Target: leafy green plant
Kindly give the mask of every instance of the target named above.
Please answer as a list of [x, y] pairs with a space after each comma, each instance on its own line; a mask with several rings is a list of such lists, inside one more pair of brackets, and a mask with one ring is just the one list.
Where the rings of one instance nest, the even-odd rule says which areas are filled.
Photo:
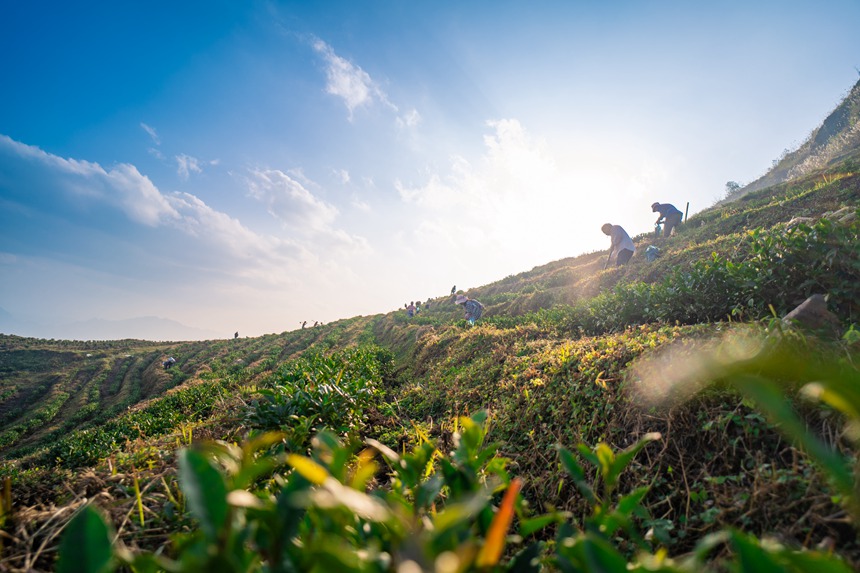
[[57, 566], [57, 573], [104, 573], [115, 569], [116, 563], [110, 537], [110, 529], [99, 512], [90, 505], [85, 505], [68, 524], [60, 545], [60, 556]]
[[660, 433], [649, 433], [623, 451], [616, 453], [607, 444], [602, 443], [593, 448], [580, 444], [577, 449], [579, 457], [590, 463], [597, 472], [598, 479], [596, 485], [587, 479], [585, 470], [571, 451], [558, 447], [560, 460], [571, 477], [577, 489], [587, 501], [593, 513], [584, 519], [584, 530], [601, 535], [610, 541], [621, 528], [640, 546], [644, 545], [644, 541], [634, 525], [633, 518], [646, 519], [650, 516], [642, 504], [642, 500], [649, 489], [645, 485], [616, 499], [615, 495], [621, 475], [639, 451], [649, 443], [661, 438]]
[[[691, 555], [674, 561], [661, 551], [653, 553], [645, 539], [638, 534], [636, 521], [648, 517], [642, 503], [647, 487], [617, 494], [621, 475], [638, 452], [660, 435], [649, 434], [619, 453], [602, 443], [592, 449], [581, 444], [575, 452], [597, 472], [592, 481], [575, 454], [558, 447], [560, 459], [590, 509], [579, 527], [569, 514], [557, 512], [531, 517], [519, 492], [523, 482], [508, 473], [506, 460], [496, 454], [497, 445], [486, 445], [486, 413], [460, 420], [452, 453], [445, 456], [428, 441], [402, 456], [370, 438], [356, 456], [354, 447], [342, 444], [333, 434], [323, 432], [314, 439], [311, 455], [271, 453], [271, 447], [284, 437], [278, 433], [263, 434], [241, 446], [218, 442], [179, 451], [179, 481], [188, 509], [199, 527], [176, 539], [173, 555], [168, 556], [111, 545], [106, 524], [96, 512], [86, 509], [69, 524], [62, 542], [61, 565], [80, 558], [89, 571], [110, 571], [122, 562], [135, 571], [361, 571], [540, 571], [545, 563], [561, 571], [623, 573], [630, 571], [696, 572], [708, 569], [708, 557], [717, 547], [728, 546], [733, 552], [727, 564], [734, 571], [844, 572], [849, 570], [840, 560], [819, 552], [799, 552], [730, 530], [706, 537]], [[515, 546], [554, 524], [560, 524], [553, 545], [537, 540], [516, 550]], [[388, 464], [389, 486], [367, 490], [378, 474], [377, 455]], [[616, 533], [623, 530], [635, 545], [629, 547]], [[515, 523], [519, 536], [507, 535]]]
[[[506, 461], [495, 454], [495, 447], [485, 445], [484, 413], [462, 420], [455, 449], [450, 458], [439, 453], [429, 441], [403, 457], [371, 439], [356, 456], [331, 433], [318, 434], [311, 456], [292, 454], [265, 454], [283, 435], [267, 433], [240, 447], [220, 442], [179, 451], [179, 480], [188, 508], [199, 527], [177, 540], [175, 558], [144, 552], [131, 553], [118, 546], [112, 553], [104, 532], [106, 527], [93, 511], [69, 524], [65, 539], [75, 540], [102, 563], [120, 560], [135, 570], [200, 571], [389, 571], [404, 567], [432, 569], [442, 561], [453, 565], [453, 570], [538, 570], [525, 556], [537, 556], [538, 542], [504, 565], [505, 548], [511, 541], [507, 533], [516, 516], [523, 516], [524, 505], [518, 494], [522, 482], [510, 479], [505, 469]], [[377, 455], [388, 462], [392, 487], [366, 492], [378, 472]], [[559, 518], [553, 516], [521, 520], [520, 530], [530, 536]], [[500, 495], [499, 509], [494, 512], [493, 501]], [[93, 538], [84, 543], [79, 540], [93, 532]], [[70, 556], [76, 552], [64, 541]]]
[[295, 434], [291, 441], [299, 447], [316, 430], [327, 428], [344, 435], [351, 429], [362, 425], [366, 411], [379, 402], [383, 376], [390, 358], [378, 347], [364, 346], [326, 355], [319, 352], [310, 352], [283, 365], [278, 373], [265, 382], [265, 387], [257, 392], [261, 397], [249, 412], [248, 419], [253, 427], [266, 430], [279, 430]]

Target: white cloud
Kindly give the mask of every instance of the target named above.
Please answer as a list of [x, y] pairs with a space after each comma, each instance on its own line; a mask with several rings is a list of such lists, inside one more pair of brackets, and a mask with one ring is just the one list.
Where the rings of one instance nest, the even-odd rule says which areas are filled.
[[296, 242], [275, 237], [261, 235], [247, 228], [237, 219], [225, 213], [212, 209], [196, 196], [186, 193], [175, 193], [169, 196], [170, 203], [181, 215], [180, 219], [173, 222], [172, 226], [211, 245], [219, 245], [218, 249], [235, 261], [243, 261], [252, 268], [266, 268], [281, 267], [306, 255], [304, 248]]
[[420, 206], [440, 210], [474, 203], [477, 199], [481, 202], [486, 201], [487, 196], [481, 176], [475, 173], [475, 169], [465, 158], [458, 156], [452, 156], [449, 174], [445, 176], [435, 173], [431, 173], [427, 182], [419, 187], [408, 187], [399, 180], [395, 181], [394, 185], [400, 196], [405, 202], [414, 203]]
[[558, 169], [556, 160], [545, 143], [532, 138], [518, 121], [514, 119], [487, 121], [487, 126], [493, 129], [492, 133], [484, 136], [485, 154], [474, 163], [461, 156], [452, 156], [447, 176], [436, 172], [429, 173], [427, 183], [417, 187], [404, 185], [401, 181], [395, 181], [395, 187], [404, 201], [418, 204], [422, 207], [443, 210], [466, 206], [490, 209], [496, 212], [508, 206], [517, 210], [528, 207], [543, 196], [551, 195], [560, 190], [568, 175]]
[[248, 183], [251, 196], [262, 202], [270, 214], [287, 225], [289, 229], [302, 232], [328, 229], [338, 214], [337, 208], [317, 198], [299, 182], [280, 170], [252, 170]]
[[398, 108], [389, 101], [387, 95], [371, 77], [362, 68], [339, 56], [334, 52], [333, 48], [321, 40], [316, 40], [313, 44], [313, 48], [322, 56], [327, 65], [326, 72], [327, 79], [326, 92], [342, 99], [349, 112], [349, 120], [353, 119], [353, 113], [357, 108], [370, 106], [377, 101], [396, 112]]
[[160, 139], [157, 133], [156, 129], [150, 126], [145, 123], [141, 122], [140, 126], [151, 138], [156, 145], [160, 145], [161, 143]]
[[162, 194], [150, 180], [130, 164], [119, 164], [108, 171], [95, 163], [66, 159], [47, 153], [36, 147], [16, 142], [0, 134], [0, 151], [11, 150], [31, 165], [30, 170], [51, 181], [44, 188], [85, 201], [108, 204], [123, 211], [130, 220], [150, 227], [167, 226], [177, 229], [188, 235], [206, 240], [210, 244], [217, 244], [237, 257], [251, 260], [259, 258], [283, 262], [284, 257], [297, 255], [302, 249], [291, 241], [262, 236], [245, 227], [236, 219], [224, 213], [213, 210], [200, 199], [187, 193]]
[[397, 123], [398, 127], [405, 128], [412, 128], [417, 127], [421, 123], [423, 118], [417, 110], [414, 108], [402, 115], [397, 118]]
[[[332, 255], [335, 250], [354, 254], [368, 252], [370, 248], [368, 242], [362, 237], [350, 234], [342, 229], [335, 228], [334, 223], [340, 211], [333, 205], [318, 198], [304, 185], [314, 186], [313, 182], [307, 179], [299, 169], [288, 174], [276, 169], [253, 170], [247, 180], [250, 195], [265, 205], [268, 213], [283, 223], [285, 231], [292, 237], [310, 242], [309, 250], [327, 257]], [[304, 180], [305, 185], [297, 181], [294, 177]]]
[[[37, 255], [0, 251], [0, 265], [11, 265], [27, 258], [57, 272], [50, 284], [19, 272], [14, 288], [27, 295], [31, 309], [45, 307], [39, 300], [75, 300], [74, 308], [87, 315], [103, 310], [101, 285], [115, 285], [116, 313], [129, 313], [134, 305], [149, 307], [162, 304], [206, 322], [220, 323], [228, 315], [235, 320], [247, 320], [249, 315], [278, 329], [281, 314], [272, 312], [273, 305], [288, 314], [306, 312], [307, 302], [320, 297], [332, 299], [342, 292], [344, 280], [359, 283], [354, 267], [372, 251], [366, 239], [333, 226], [339, 211], [310, 192], [314, 185], [298, 171], [289, 175], [276, 170], [254, 172], [245, 178], [254, 184], [255, 194], [279, 219], [292, 224], [284, 233], [261, 233], [230, 214], [212, 208], [200, 197], [187, 193], [164, 194], [132, 164], [120, 164], [106, 170], [96, 163], [63, 158], [0, 135], [0, 193], [7, 204], [26, 215], [15, 232], [24, 240], [32, 236]], [[347, 311], [318, 303], [326, 312], [315, 317], [330, 320]], [[80, 293], [72, 294], [70, 285], [76, 280]], [[133, 224], [121, 223], [125, 217]]]
[[28, 162], [33, 162], [48, 169], [47, 176], [53, 178], [52, 189], [66, 196], [99, 201], [113, 206], [124, 212], [128, 218], [135, 222], [150, 226], [157, 226], [160, 222], [178, 217], [178, 214], [147, 177], [139, 173], [135, 166], [123, 163], [117, 164], [113, 169], [105, 169], [96, 163], [63, 158], [47, 153], [36, 147], [17, 142], [6, 136], [0, 135], [0, 151], [6, 149]]
[[399, 247], [440, 268], [455, 269], [461, 281], [476, 284], [497, 277], [500, 269], [520, 270], [534, 264], [601, 247], [603, 243], [599, 228], [605, 217], [616, 217], [622, 223], [637, 206], [627, 193], [630, 181], [637, 173], [621, 171], [614, 157], [589, 156], [589, 150], [571, 149], [535, 138], [514, 118], [486, 122], [490, 130], [483, 138], [484, 152], [476, 158], [452, 156], [447, 168], [427, 170], [419, 183], [396, 180], [394, 186], [405, 207], [409, 209], [410, 224]]
[[371, 212], [371, 208], [369, 204], [362, 200], [357, 197], [353, 197], [351, 201], [351, 205], [356, 209], [363, 212], [367, 213]]
[[151, 226], [156, 226], [164, 220], [170, 220], [177, 216], [176, 212], [170, 207], [169, 203], [150, 180], [145, 176], [141, 175], [135, 166], [128, 164], [118, 164], [117, 167], [103, 174], [108, 180], [108, 190], [112, 189], [118, 192], [121, 200], [120, 206], [132, 220]]
[[351, 179], [350, 175], [348, 171], [344, 169], [335, 169], [334, 174], [342, 184], [346, 185], [346, 184], [350, 183]]
[[198, 173], [202, 173], [202, 169], [197, 158], [183, 154], [175, 156], [178, 167], [177, 172], [181, 179], [188, 180], [191, 172]]

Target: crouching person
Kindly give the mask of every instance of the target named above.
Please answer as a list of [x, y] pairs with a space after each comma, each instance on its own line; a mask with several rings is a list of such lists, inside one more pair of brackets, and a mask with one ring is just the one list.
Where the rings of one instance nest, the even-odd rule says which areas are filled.
[[484, 307], [479, 301], [469, 298], [462, 294], [456, 296], [455, 303], [458, 304], [462, 304], [465, 311], [465, 319], [473, 326], [477, 320], [481, 318]]

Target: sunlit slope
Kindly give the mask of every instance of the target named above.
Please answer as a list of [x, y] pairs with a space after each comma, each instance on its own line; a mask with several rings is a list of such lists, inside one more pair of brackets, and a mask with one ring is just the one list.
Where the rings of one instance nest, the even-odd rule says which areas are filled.
[[[375, 439], [401, 453], [428, 439], [449, 452], [459, 416], [489, 410], [489, 434], [525, 481], [523, 492], [534, 506], [550, 505], [579, 514], [586, 510], [557, 463], [555, 444], [604, 443], [619, 450], [646, 432], [660, 431], [664, 440], [628, 471], [626, 486], [652, 488], [644, 502], [674, 553], [689, 550], [697, 540], [725, 525], [811, 544], [836, 538], [840, 552], [860, 562], [860, 552], [849, 529], [826, 519], [839, 511], [838, 500], [804, 454], [786, 443], [777, 430], [734, 392], [712, 392], [666, 410], [650, 406], [632, 391], [639, 382], [630, 369], [639, 359], [670, 345], [716, 335], [731, 327], [725, 320], [755, 320], [774, 310], [782, 314], [811, 292], [829, 293], [843, 331], [860, 318], [860, 248], [858, 215], [860, 175], [842, 168], [814, 174], [698, 213], [673, 238], [636, 237], [638, 253], [626, 267], [603, 270], [606, 250], [559, 260], [466, 292], [486, 304], [487, 312], [476, 327], [469, 327], [449, 294], [441, 295], [410, 319], [403, 310], [260, 337], [194, 342], [155, 343], [146, 341], [74, 342], [0, 336], [0, 478], [10, 477], [19, 508], [67, 503], [70, 490], [81, 500], [109, 490], [123, 516], [135, 512], [134, 479], [149, 510], [140, 527], [119, 516], [124, 541], [159, 547], [179, 526], [166, 494], [176, 490], [175, 450], [184, 444], [209, 439], [238, 444], [258, 430], [280, 430], [290, 451], [304, 451], [311, 436], [330, 421], [319, 412], [341, 413], [339, 404], [347, 404], [349, 426], [338, 429], [343, 437]], [[325, 364], [329, 356], [347, 356], [355, 346], [372, 348], [365, 356], [391, 356], [372, 398], [362, 402], [336, 386], [342, 372]], [[813, 408], [806, 413], [808, 425], [827, 437], [839, 434], [837, 421]], [[18, 555], [43, 542], [37, 532], [43, 518], [32, 517], [33, 536], [17, 531]], [[660, 256], [650, 263], [641, 254], [652, 243], [660, 248]], [[787, 230], [788, 221], [806, 217], [796, 232]], [[166, 371], [161, 364], [170, 355], [177, 364]]]
[[[250, 384], [267, 374], [280, 363], [313, 345], [329, 347], [360, 341], [374, 342], [393, 349], [401, 361], [408, 360], [417, 339], [441, 325], [456, 323], [463, 313], [447, 295], [437, 298], [411, 322], [402, 311], [366, 318], [357, 317], [330, 325], [259, 337], [215, 341], [158, 343], [142, 341], [86, 342], [50, 341], [3, 336], [0, 363], [0, 454], [27, 450], [72, 430], [95, 426], [187, 382], [199, 379], [214, 371], [240, 377]], [[737, 201], [716, 206], [692, 216], [676, 236], [663, 240], [646, 234], [636, 238], [637, 252], [627, 267], [604, 270], [605, 250], [555, 261], [467, 292], [487, 305], [486, 319], [500, 321], [560, 305], [578, 304], [623, 283], [658, 281], [671, 271], [718, 254], [734, 260], [745, 257], [747, 231], [758, 228], [767, 229], [799, 217], [817, 218], [825, 213], [860, 204], [860, 175], [850, 171], [833, 169], [750, 194]], [[662, 252], [657, 260], [649, 263], [642, 253], [653, 243]], [[172, 355], [178, 362], [171, 370], [163, 370], [161, 362]], [[800, 300], [772, 301], [785, 308]]]
[[[856, 170], [847, 170], [842, 166], [814, 173], [803, 178], [751, 193], [736, 201], [713, 206], [694, 215], [669, 239], [658, 239], [648, 233], [634, 238], [638, 251], [624, 268], [603, 270], [607, 250], [556, 261], [469, 291], [469, 295], [479, 299], [488, 307], [488, 314], [520, 314], [559, 304], [570, 304], [590, 298], [622, 281], [656, 282], [669, 271], [709, 257], [714, 253], [735, 259], [743, 255], [746, 232], [758, 228], [769, 229], [781, 223], [788, 223], [796, 218], [817, 218], [845, 207], [856, 208], [860, 201], [860, 163]], [[653, 263], [646, 260], [645, 251], [652, 244], [660, 248], [660, 255]]]

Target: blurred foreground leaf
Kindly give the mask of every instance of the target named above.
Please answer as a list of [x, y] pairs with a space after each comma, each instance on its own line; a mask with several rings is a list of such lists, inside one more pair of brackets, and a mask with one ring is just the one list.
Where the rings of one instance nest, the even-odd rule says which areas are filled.
[[58, 573], [100, 573], [114, 570], [111, 562], [113, 555], [109, 529], [102, 517], [92, 506], [86, 506], [69, 522], [63, 534], [59, 551], [60, 557], [57, 567]]

